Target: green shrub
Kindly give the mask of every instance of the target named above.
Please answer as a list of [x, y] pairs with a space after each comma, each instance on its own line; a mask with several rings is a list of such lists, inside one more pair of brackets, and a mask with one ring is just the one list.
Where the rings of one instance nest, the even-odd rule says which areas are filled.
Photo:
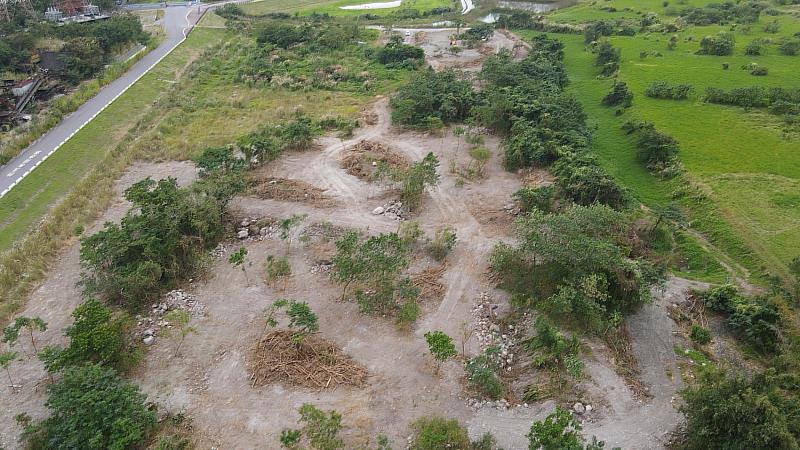
[[[119, 224], [107, 223], [103, 230], [81, 240], [80, 260], [87, 270], [83, 275], [82, 282], [87, 294], [100, 293], [110, 301], [135, 308], [158, 296], [163, 289], [171, 288], [180, 280], [199, 269], [207, 251], [221, 238], [224, 230], [222, 220], [223, 206], [236, 190], [208, 191], [226, 184], [209, 177], [202, 183], [196, 183], [195, 188], [179, 188], [174, 178], [156, 182], [148, 178], [136, 183], [125, 191], [125, 198], [134, 204]], [[215, 198], [221, 191], [224, 198]]]
[[702, 39], [700, 43], [700, 49], [696, 54], [707, 55], [724, 56], [733, 54], [735, 43], [734, 34], [727, 32], [721, 32], [714, 36], [707, 36]]
[[431, 70], [426, 70], [416, 74], [404, 85], [397, 92], [391, 100], [393, 123], [413, 128], [427, 128], [429, 124], [428, 117], [439, 119], [442, 123], [448, 123], [464, 120], [469, 114], [475, 102], [475, 94], [471, 84], [468, 80], [463, 79], [454, 71], [435, 72]]
[[706, 329], [698, 325], [693, 325], [691, 329], [690, 336], [691, 340], [698, 344], [703, 345], [707, 344], [711, 342], [711, 336], [710, 332]]
[[433, 450], [456, 449], [470, 450], [473, 447], [465, 428], [460, 425], [456, 419], [447, 419], [437, 416], [429, 416], [423, 417], [414, 422], [413, 427], [416, 432], [416, 434], [410, 448], [413, 450]]
[[532, 188], [526, 187], [519, 190], [513, 194], [513, 199], [519, 202], [521, 211], [528, 212], [534, 209], [534, 208], [546, 213], [551, 212], [556, 192], [554, 186], [549, 185]]
[[155, 413], [149, 410], [145, 404], [146, 396], [139, 392], [138, 387], [119, 378], [114, 370], [97, 365], [90, 365], [71, 367], [65, 370], [63, 378], [48, 388], [48, 399], [46, 404], [51, 413], [49, 417], [39, 424], [27, 426], [24, 435], [29, 443], [40, 443], [42, 449], [95, 449], [100, 450], [113, 449], [120, 450], [140, 447], [155, 424]]
[[446, 227], [436, 231], [433, 239], [428, 241], [427, 249], [431, 256], [438, 261], [444, 260], [456, 244], [457, 238], [456, 233], [452, 228]]
[[781, 378], [766, 374], [758, 374], [751, 380], [728, 376], [725, 372], [709, 371], [702, 374], [699, 382], [690, 386], [682, 392], [685, 404], [680, 408], [686, 418], [686, 435], [685, 448], [690, 450], [757, 449], [783, 449], [798, 448], [800, 444], [800, 404], [795, 394], [782, 387]]
[[687, 84], [677, 84], [673, 85], [665, 81], [655, 81], [648, 86], [645, 91], [645, 95], [652, 98], [665, 99], [672, 99], [679, 100], [686, 99], [692, 90], [692, 86]]
[[121, 371], [130, 367], [136, 358], [136, 354], [132, 350], [131, 345], [126, 340], [126, 334], [132, 323], [131, 319], [125, 313], [115, 314], [111, 309], [94, 299], [89, 299], [75, 309], [72, 314], [74, 320], [73, 324], [67, 327], [64, 333], [70, 340], [69, 345], [63, 349], [48, 347], [40, 355], [48, 370], [55, 371], [68, 367], [91, 363], [111, 367]]
[[600, 450], [604, 447], [604, 443], [593, 437], [591, 442], [584, 446], [582, 437], [580, 433], [582, 426], [572, 415], [569, 411], [557, 405], [555, 412], [547, 416], [544, 420], [533, 423], [527, 436], [529, 440], [529, 450]]
[[618, 81], [615, 81], [610, 92], [602, 99], [601, 103], [606, 106], [621, 106], [626, 109], [632, 105], [633, 93], [628, 88], [626, 83]]
[[494, 361], [491, 352], [486, 353], [470, 359], [465, 365], [465, 369], [470, 386], [489, 399], [496, 400], [505, 396], [506, 390], [497, 373], [500, 368]]

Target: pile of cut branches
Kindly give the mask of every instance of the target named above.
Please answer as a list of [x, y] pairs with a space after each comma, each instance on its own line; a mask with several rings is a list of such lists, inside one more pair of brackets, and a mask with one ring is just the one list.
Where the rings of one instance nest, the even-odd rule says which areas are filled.
[[401, 154], [395, 152], [385, 145], [381, 143], [365, 140], [361, 140], [347, 151], [341, 160], [341, 167], [349, 174], [367, 181], [372, 181], [375, 175], [378, 163], [383, 164], [391, 168], [402, 169], [406, 169], [410, 164], [408, 158]]
[[276, 330], [265, 335], [258, 343], [250, 357], [251, 386], [261, 386], [277, 382], [321, 390], [335, 388], [340, 385], [361, 386], [365, 383], [368, 374], [367, 370], [341, 351], [338, 347], [316, 335], [305, 336], [301, 341], [295, 338], [296, 332], [285, 330]]
[[299, 180], [295, 180], [270, 177], [262, 178], [259, 174], [255, 174], [248, 177], [249, 191], [256, 196], [263, 199], [271, 199], [285, 201], [308, 203], [317, 206], [330, 206], [334, 202], [324, 194], [324, 189], [320, 188]]
[[418, 273], [411, 275], [412, 284], [420, 290], [420, 298], [424, 300], [438, 301], [442, 299], [445, 293], [445, 285], [441, 282], [441, 278], [446, 268], [446, 264], [435, 266], [430, 266]]

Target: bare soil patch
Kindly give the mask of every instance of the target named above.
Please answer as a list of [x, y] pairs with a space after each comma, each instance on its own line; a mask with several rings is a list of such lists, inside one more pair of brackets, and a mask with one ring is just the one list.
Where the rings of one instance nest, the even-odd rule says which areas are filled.
[[367, 370], [357, 363], [334, 344], [317, 335], [310, 335], [301, 340], [296, 339], [294, 332], [286, 330], [276, 330], [265, 335], [254, 348], [249, 362], [252, 386], [262, 386], [274, 383], [278, 383], [315, 389], [334, 389], [340, 385], [355, 386], [363, 386], [368, 376]]
[[408, 167], [410, 163], [409, 159], [403, 155], [391, 150], [388, 146], [382, 143], [368, 140], [361, 140], [345, 152], [341, 160], [341, 167], [349, 174], [365, 181], [374, 181], [378, 170], [383, 166], [394, 169], [404, 169]]

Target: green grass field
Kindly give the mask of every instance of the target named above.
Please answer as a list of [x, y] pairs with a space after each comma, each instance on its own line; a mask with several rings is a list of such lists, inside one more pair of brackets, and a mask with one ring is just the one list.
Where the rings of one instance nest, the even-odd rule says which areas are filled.
[[202, 29], [192, 33], [187, 41], [178, 48], [85, 127], [0, 200], [0, 251], [8, 249], [11, 244], [30, 230], [50, 209], [60, 199], [104, 157], [160, 96], [166, 92], [169, 85], [191, 57], [217, 40], [223, 32], [219, 30]]
[[[569, 89], [581, 100], [595, 129], [594, 147], [606, 167], [644, 203], [651, 206], [668, 202], [679, 181], [662, 181], [649, 174], [636, 159], [633, 140], [621, 131], [621, 124], [632, 119], [652, 121], [661, 130], [678, 140], [681, 149], [680, 158], [687, 171], [687, 178], [701, 187], [714, 206], [692, 210], [693, 226], [708, 236], [711, 241], [747, 268], [785, 274], [787, 263], [800, 252], [800, 133], [783, 123], [781, 118], [762, 111], [746, 111], [741, 108], [708, 104], [701, 101], [705, 87], [731, 88], [755, 85], [769, 86], [800, 87], [800, 57], [784, 56], [777, 52], [777, 40], [800, 31], [800, 20], [789, 15], [763, 16], [746, 31], [739, 27], [736, 32], [736, 48], [733, 56], [708, 56], [695, 54], [703, 36], [730, 30], [730, 25], [697, 27], [687, 26], [677, 32], [679, 42], [675, 50], [666, 50], [670, 34], [653, 33], [610, 37], [611, 43], [622, 51], [622, 62], [618, 78], [627, 83], [635, 95], [633, 106], [620, 116], [615, 115], [615, 109], [602, 106], [599, 101], [610, 89], [612, 79], [597, 78], [598, 71], [593, 65], [594, 55], [587, 51], [581, 35], [557, 35], [566, 44], [566, 62], [572, 83]], [[664, 12], [661, 1], [612, 0], [601, 5], [615, 7], [619, 12], [611, 13], [600, 10], [600, 5], [582, 4], [552, 14], [548, 19], [556, 21], [578, 21], [637, 16], [636, 11]], [[693, 85], [695, 91], [689, 99], [680, 101], [652, 99], [643, 95], [647, 86], [657, 80]], [[755, 39], [770, 39], [765, 56], [748, 56], [744, 54], [745, 45]], [[769, 76], [756, 77], [739, 67], [752, 62], [769, 69]], [[777, 34], [764, 32], [764, 24], [775, 20], [781, 25]], [[707, 3], [691, 0], [677, 8]], [[675, 17], [662, 16], [662, 22], [671, 22]], [[723, 70], [722, 63], [729, 63], [730, 69]], [[536, 33], [520, 32], [527, 37]]]

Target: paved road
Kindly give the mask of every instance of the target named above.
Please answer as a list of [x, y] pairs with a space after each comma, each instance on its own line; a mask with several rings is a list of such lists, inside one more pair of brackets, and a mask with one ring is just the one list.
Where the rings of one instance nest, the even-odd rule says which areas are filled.
[[161, 45], [147, 54], [130, 68], [129, 71], [101, 89], [97, 95], [85, 103], [16, 157], [0, 168], [0, 199], [9, 192], [14, 186], [61, 146], [66, 141], [96, 116], [184, 40], [187, 33], [200, 16], [198, 7], [171, 6], [165, 9], [165, 15], [162, 20], [166, 36]]

